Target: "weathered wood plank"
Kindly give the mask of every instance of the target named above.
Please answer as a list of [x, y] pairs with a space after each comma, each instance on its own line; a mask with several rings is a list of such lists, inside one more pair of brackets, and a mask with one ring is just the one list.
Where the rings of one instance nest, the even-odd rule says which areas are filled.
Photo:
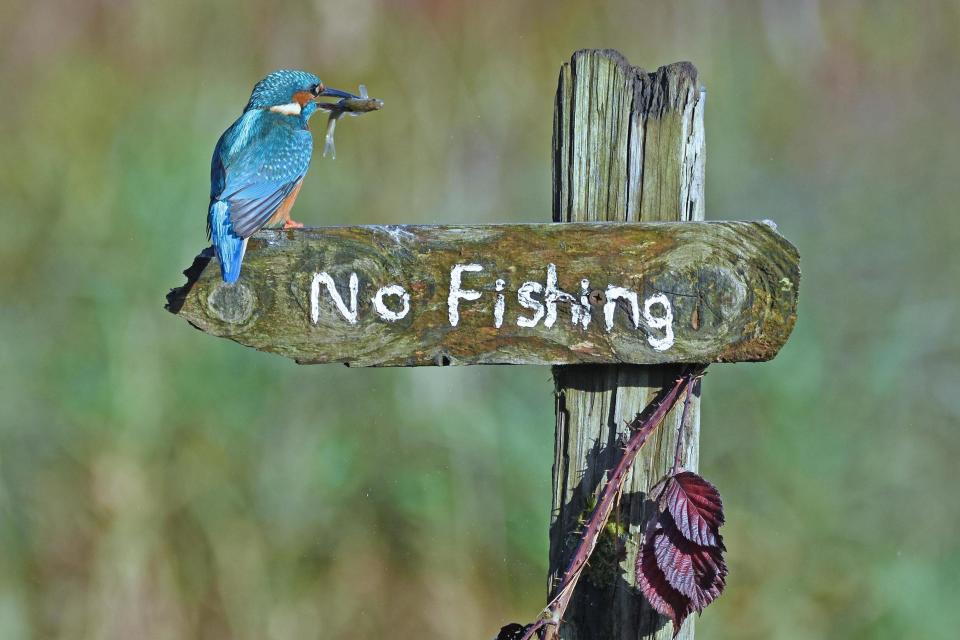
[[[408, 366], [446, 364], [557, 364], [609, 362], [649, 363], [760, 360], [772, 358], [789, 334], [795, 321], [799, 276], [797, 251], [767, 222], [720, 222], [692, 224], [666, 223], [615, 225], [599, 223], [453, 226], [361, 226], [261, 232], [250, 241], [239, 283], [225, 286], [213, 259], [184, 287], [171, 293], [169, 308], [203, 331], [307, 363], [341, 362], [359, 366]], [[350, 285], [355, 273], [356, 303], [352, 303]]]
[[[556, 100], [554, 138], [554, 221], [561, 222], [586, 220], [627, 221], [690, 221], [704, 218], [704, 101], [695, 68], [688, 63], [673, 64], [650, 74], [629, 64], [618, 52], [607, 50], [582, 50], [562, 67]], [[553, 506], [550, 553], [551, 586], [567, 565], [583, 515], [619, 454], [619, 444], [626, 436], [626, 423], [680, 373], [681, 366], [592, 365], [555, 367], [556, 419]], [[641, 452], [630, 473], [615, 517], [628, 532], [626, 544], [610, 535], [602, 539], [577, 589], [558, 635], [565, 640], [666, 640], [672, 637], [672, 627], [649, 606], [635, 586], [634, 567], [649, 498], [646, 492], [672, 465], [681, 412], [675, 409]], [[682, 450], [682, 463], [692, 470], [697, 468], [699, 448], [699, 388], [695, 390]], [[714, 312], [701, 305], [689, 308], [681, 323], [689, 327], [711, 321]], [[781, 283], [796, 303], [796, 282], [791, 275]], [[690, 617], [677, 637], [692, 640], [694, 620]], [[696, 228], [702, 223], [682, 222], [678, 226]]]

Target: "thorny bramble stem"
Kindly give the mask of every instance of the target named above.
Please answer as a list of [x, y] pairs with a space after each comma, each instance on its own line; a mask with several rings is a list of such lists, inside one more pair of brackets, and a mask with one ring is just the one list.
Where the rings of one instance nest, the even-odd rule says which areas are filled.
[[[544, 640], [551, 640], [556, 637], [560, 623], [582, 572], [597, 543], [600, 533], [606, 525], [618, 496], [622, 490], [628, 472], [641, 448], [660, 425], [669, 411], [675, 406], [679, 399], [704, 372], [705, 365], [695, 365], [687, 368], [671, 386], [663, 388], [651, 402], [630, 424], [631, 436], [620, 458], [602, 491], [600, 498], [590, 517], [581, 539], [553, 597], [539, 619], [528, 627], [520, 640], [529, 640], [541, 630], [545, 630]], [[685, 421], [690, 393], [684, 407], [684, 416], [681, 423]]]
[[684, 436], [687, 431], [689, 411], [692, 401], [693, 396], [699, 393], [700, 382], [703, 373], [693, 378], [690, 383], [685, 396], [681, 418], [678, 425], [676, 438], [674, 460], [673, 467], [670, 474], [675, 474], [681, 466], [681, 458]]

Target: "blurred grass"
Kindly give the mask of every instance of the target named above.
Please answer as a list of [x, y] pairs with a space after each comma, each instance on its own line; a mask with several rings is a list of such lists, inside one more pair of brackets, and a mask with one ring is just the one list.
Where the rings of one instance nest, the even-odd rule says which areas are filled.
[[558, 66], [578, 47], [613, 47], [647, 68], [685, 58], [695, 62], [708, 89], [708, 218], [774, 218], [804, 256], [800, 320], [789, 344], [771, 364], [714, 367], [705, 385], [702, 470], [726, 495], [731, 576], [727, 593], [698, 623], [698, 638], [952, 638], [960, 624], [960, 505], [954, 488], [960, 414], [958, 195], [960, 9], [956, 3], [830, 2], [639, 3], [385, 1], [213, 3], [50, 0], [0, 3], [0, 83], [3, 87], [0, 168], [0, 287], [0, 638], [244, 638], [489, 637], [505, 621], [530, 619], [543, 603], [552, 450], [551, 383], [544, 367], [372, 371], [300, 366], [204, 336], [162, 311], [163, 295], [202, 246], [210, 151], [260, 76], [277, 67], [310, 68], [332, 86], [350, 90], [363, 81], [387, 106], [382, 113], [341, 125], [337, 161], [317, 159], [297, 204], [298, 218], [310, 224], [548, 220], [552, 103]]

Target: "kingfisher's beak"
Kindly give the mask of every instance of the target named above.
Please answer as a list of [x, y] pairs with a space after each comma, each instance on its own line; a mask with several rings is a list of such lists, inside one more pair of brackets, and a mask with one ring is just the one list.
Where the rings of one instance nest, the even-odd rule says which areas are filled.
[[318, 97], [326, 97], [349, 98], [358, 98], [360, 97], [351, 93], [328, 87], [324, 87], [322, 91], [318, 95]]

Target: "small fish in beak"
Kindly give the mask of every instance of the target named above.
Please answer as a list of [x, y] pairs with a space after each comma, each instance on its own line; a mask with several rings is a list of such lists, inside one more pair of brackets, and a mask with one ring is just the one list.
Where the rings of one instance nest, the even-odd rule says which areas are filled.
[[318, 102], [318, 107], [330, 112], [323, 153], [323, 158], [330, 152], [332, 159], [336, 157], [335, 153], [334, 134], [337, 122], [344, 114], [356, 116], [373, 111], [380, 110], [385, 103], [381, 100], [368, 97], [366, 85], [359, 85], [360, 96], [358, 96], [334, 89], [325, 88], [319, 96], [342, 97], [337, 103], [326, 103]]

